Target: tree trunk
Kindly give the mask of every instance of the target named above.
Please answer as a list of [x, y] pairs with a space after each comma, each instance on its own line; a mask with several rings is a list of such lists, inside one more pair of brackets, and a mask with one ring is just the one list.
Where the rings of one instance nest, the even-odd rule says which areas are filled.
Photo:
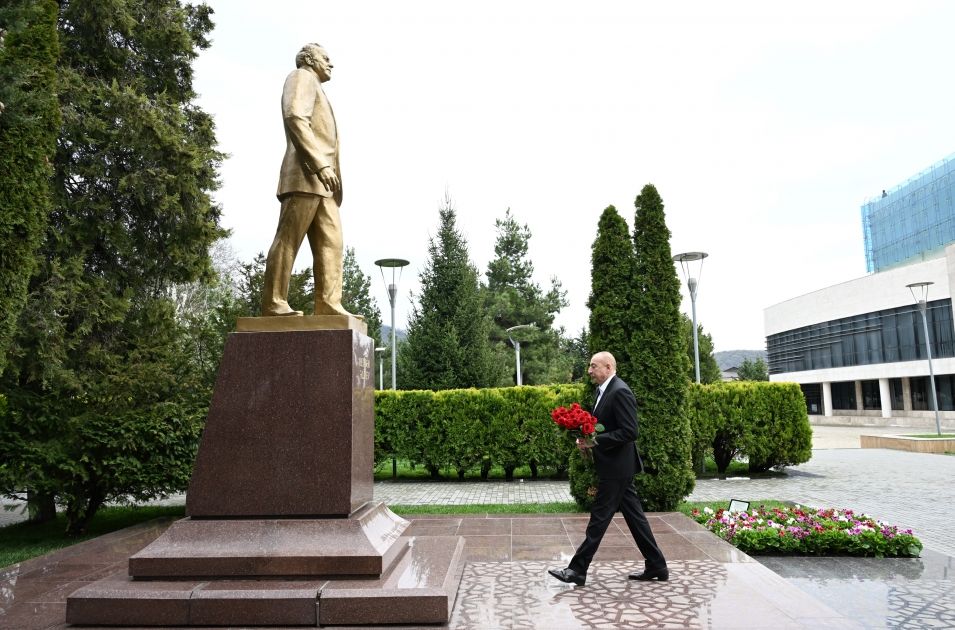
[[732, 461], [736, 453], [736, 449], [731, 438], [727, 436], [718, 433], [714, 439], [713, 452], [718, 474], [723, 475]]
[[29, 522], [38, 524], [54, 520], [56, 516], [55, 496], [51, 494], [45, 494], [28, 491], [27, 498], [27, 503], [29, 518]]
[[505, 481], [513, 481], [514, 477], [513, 473], [516, 467], [515, 465], [504, 465], [505, 477]]
[[538, 466], [536, 460], [531, 460], [529, 464], [530, 469], [531, 473], [531, 478], [536, 480], [538, 477]]

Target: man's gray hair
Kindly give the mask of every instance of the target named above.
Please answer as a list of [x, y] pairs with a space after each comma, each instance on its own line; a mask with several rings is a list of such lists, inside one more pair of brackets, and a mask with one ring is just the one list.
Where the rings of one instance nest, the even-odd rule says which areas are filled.
[[310, 57], [316, 49], [322, 49], [321, 45], [317, 43], [309, 43], [304, 45], [296, 55], [295, 60], [297, 69], [306, 65], [306, 57]]

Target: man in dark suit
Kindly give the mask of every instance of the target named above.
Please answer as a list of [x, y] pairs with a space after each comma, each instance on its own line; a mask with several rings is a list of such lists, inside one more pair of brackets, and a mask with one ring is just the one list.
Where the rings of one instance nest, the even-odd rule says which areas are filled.
[[[616, 361], [609, 352], [599, 352], [592, 357], [588, 373], [599, 389], [593, 414], [604, 427], [604, 431], [597, 435], [592, 451], [599, 482], [584, 540], [565, 569], [550, 569], [549, 574], [564, 582], [584, 585], [588, 568], [615, 513], [620, 510], [645, 561], [645, 571], [630, 574], [629, 579], [644, 581], [653, 580], [666, 581], [669, 576], [666, 561], [655, 540], [633, 484], [633, 476], [644, 469], [635, 443], [638, 433], [636, 399], [627, 384], [616, 375]], [[578, 448], [591, 448], [578, 439]]]

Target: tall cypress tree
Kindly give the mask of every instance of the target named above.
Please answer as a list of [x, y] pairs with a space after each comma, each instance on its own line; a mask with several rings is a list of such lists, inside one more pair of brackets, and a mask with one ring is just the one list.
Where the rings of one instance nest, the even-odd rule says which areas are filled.
[[403, 389], [443, 389], [497, 386], [502, 378], [503, 359], [491, 346], [489, 336], [492, 320], [484, 307], [476, 268], [470, 261], [465, 239], [456, 228], [456, 214], [450, 198], [446, 197], [441, 211], [438, 235], [430, 240], [429, 259], [420, 276], [421, 293], [417, 304], [413, 306], [408, 328], [407, 343], [398, 357], [398, 386]]
[[37, 271], [32, 278], [2, 386], [10, 408], [0, 426], [0, 492], [27, 490], [38, 513], [48, 514], [54, 500], [65, 507], [70, 533], [80, 533], [104, 501], [126, 497], [142, 499], [182, 489], [188, 481], [207, 401], [186, 349], [169, 290], [176, 284], [212, 276], [209, 247], [226, 233], [219, 224], [220, 210], [211, 200], [222, 155], [216, 150], [213, 119], [196, 105], [191, 66], [199, 50], [209, 46], [210, 8], [184, 5], [177, 0], [60, 0], [58, 27], [61, 50], [56, 73], [62, 120], [53, 167], [53, 205]]
[[633, 240], [635, 253], [632, 334], [630, 338], [629, 359], [633, 376], [629, 381], [637, 400], [640, 413], [639, 447], [648, 473], [636, 476], [641, 496], [648, 510], [671, 510], [692, 491], [694, 480], [691, 461], [689, 422], [682, 411], [687, 385], [687, 358], [680, 306], [680, 284], [672, 258], [662, 199], [653, 185], [647, 184], [637, 197]]
[[599, 219], [597, 236], [592, 246], [591, 292], [587, 305], [590, 310], [588, 342], [591, 355], [601, 351], [608, 351], [616, 357], [619, 375], [630, 384], [634, 369], [630, 359], [630, 341], [632, 326], [633, 283], [635, 264], [628, 224], [612, 205], [606, 208]]
[[6, 365], [8, 345], [13, 336], [17, 318], [25, 303], [29, 280], [38, 264], [37, 252], [41, 244], [52, 202], [50, 185], [60, 114], [55, 88], [55, 70], [59, 49], [57, 31], [57, 4], [52, 0], [16, 0], [4, 4], [0, 9], [0, 27], [8, 32], [0, 48], [0, 157], [0, 374]]

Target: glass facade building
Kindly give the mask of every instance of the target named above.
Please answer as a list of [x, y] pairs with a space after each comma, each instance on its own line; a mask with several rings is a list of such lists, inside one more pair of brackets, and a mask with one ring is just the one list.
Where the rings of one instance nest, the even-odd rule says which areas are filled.
[[[912, 304], [901, 307], [871, 312], [814, 324], [772, 335], [767, 338], [768, 367], [771, 374], [916, 360], [927, 358], [923, 324], [917, 308]], [[931, 336], [933, 358], [955, 357], [955, 342], [951, 298], [928, 302], [926, 314]]]
[[867, 272], [878, 272], [913, 260], [922, 259], [942, 250], [944, 246], [955, 241], [955, 155], [951, 155], [876, 199], [866, 202], [861, 208]]

